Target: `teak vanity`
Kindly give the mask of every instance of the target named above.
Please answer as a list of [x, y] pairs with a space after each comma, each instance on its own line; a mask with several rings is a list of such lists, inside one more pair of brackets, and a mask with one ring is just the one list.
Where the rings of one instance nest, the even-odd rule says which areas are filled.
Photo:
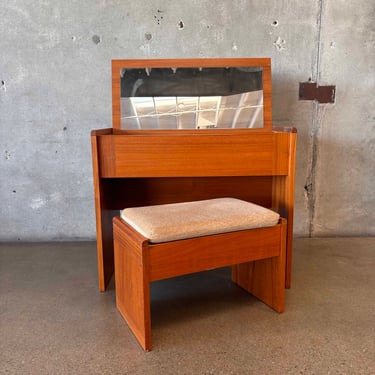
[[[112, 64], [113, 90], [113, 128], [91, 131], [95, 197], [99, 290], [104, 292], [114, 273], [114, 253], [113, 218], [119, 215], [119, 210], [126, 208], [171, 203], [196, 201], [224, 197], [231, 197], [254, 203], [278, 212], [281, 218], [277, 234], [270, 229], [258, 230], [235, 240], [244, 247], [245, 240], [254, 253], [271, 246], [271, 236], [284, 236], [286, 253], [281, 269], [285, 282], [282, 287], [289, 288], [291, 284], [291, 273], [296, 132], [293, 128], [273, 128], [271, 104], [271, 60], [266, 58], [254, 59], [237, 59], [122, 60], [115, 60]], [[259, 272], [272, 273], [275, 266], [272, 253], [267, 260], [257, 260], [236, 264], [218, 264], [232, 266], [232, 280], [250, 292], [272, 286], [265, 282], [265, 277], [251, 276], [255, 265], [259, 265]], [[149, 321], [144, 328], [135, 323], [132, 331], [143, 330], [138, 338], [145, 349], [151, 349]], [[114, 227], [126, 231], [121, 219], [115, 218]], [[205, 91], [212, 81], [215, 92]], [[245, 86], [254, 87], [248, 94], [243, 92]], [[203, 269], [215, 265], [214, 259], [212, 263], [204, 265]], [[226, 255], [231, 242], [225, 242]], [[224, 83], [215, 85], [222, 76]], [[268, 293], [261, 290], [259, 298]], [[141, 244], [146, 240], [136, 236]], [[154, 281], [150, 276], [146, 282]], [[164, 87], [163, 78], [168, 82]], [[196, 94], [201, 90], [202, 96]]]

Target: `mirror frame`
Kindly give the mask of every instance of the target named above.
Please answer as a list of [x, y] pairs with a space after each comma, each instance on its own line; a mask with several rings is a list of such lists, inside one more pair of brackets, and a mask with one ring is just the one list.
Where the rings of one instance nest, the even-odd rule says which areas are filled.
[[[114, 129], [121, 130], [121, 79], [120, 72], [122, 68], [201, 68], [210, 67], [208, 68], [219, 67], [262, 67], [263, 71], [263, 128], [241, 129], [246, 131], [272, 131], [272, 93], [271, 70], [271, 58], [211, 58], [205, 59], [199, 58], [197, 59], [128, 59], [112, 60], [112, 125]], [[218, 132], [218, 129], [202, 129], [198, 130], [193, 129], [184, 131], [192, 132]], [[147, 132], [164, 132], [160, 128], [153, 130], [147, 130]], [[220, 131], [238, 131], [239, 129], [220, 129]], [[143, 132], [146, 130], [134, 130], [131, 132]], [[180, 132], [183, 130], [177, 130]]]

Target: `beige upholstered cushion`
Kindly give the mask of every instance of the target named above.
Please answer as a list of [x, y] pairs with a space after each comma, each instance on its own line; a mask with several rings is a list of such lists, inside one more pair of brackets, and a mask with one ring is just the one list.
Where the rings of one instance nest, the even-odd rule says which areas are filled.
[[273, 211], [252, 203], [233, 198], [219, 198], [214, 199], [190, 202], [130, 208], [125, 209], [121, 211], [121, 218], [141, 234], [152, 242], [157, 243], [189, 238], [234, 231], [241, 230], [273, 226], [277, 224], [279, 219], [279, 214]]

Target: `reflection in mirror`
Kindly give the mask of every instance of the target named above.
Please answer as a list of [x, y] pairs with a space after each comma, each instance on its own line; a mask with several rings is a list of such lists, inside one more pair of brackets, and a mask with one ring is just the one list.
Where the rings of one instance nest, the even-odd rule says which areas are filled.
[[232, 67], [228, 68], [177, 68], [121, 69], [121, 129], [197, 129], [220, 128], [263, 128], [263, 76], [261, 67]]

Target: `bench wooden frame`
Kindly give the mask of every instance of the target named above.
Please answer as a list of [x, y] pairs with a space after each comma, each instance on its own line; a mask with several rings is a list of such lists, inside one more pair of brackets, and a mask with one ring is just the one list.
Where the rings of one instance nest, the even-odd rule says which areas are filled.
[[233, 266], [232, 279], [236, 283], [258, 298], [278, 312], [283, 312], [284, 308], [286, 237], [286, 220], [282, 218], [277, 226], [198, 237], [182, 240], [153, 244], [126, 223], [118, 216], [113, 219], [114, 229], [116, 303], [117, 307], [144, 350], [151, 350], [150, 283], [154, 281], [225, 266]]

